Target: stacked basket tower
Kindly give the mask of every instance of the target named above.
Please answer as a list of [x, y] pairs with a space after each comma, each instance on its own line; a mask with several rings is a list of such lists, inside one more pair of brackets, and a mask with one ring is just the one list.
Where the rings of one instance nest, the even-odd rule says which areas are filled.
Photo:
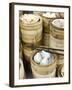
[[21, 16], [20, 19], [20, 26], [21, 34], [22, 38], [21, 36], [23, 43], [23, 53], [25, 57], [25, 60], [26, 58], [27, 62], [30, 62], [30, 58], [32, 54], [34, 51], [35, 50], [31, 50], [33, 49], [26, 46], [31, 45], [31, 46], [34, 45], [40, 45], [41, 44], [42, 34], [42, 18], [40, 16], [32, 14], [25, 14]]
[[[50, 27], [50, 48], [53, 48], [61, 50], [60, 51], [64, 50], [64, 17], [63, 13], [59, 13], [60, 17], [59, 19], [55, 19], [51, 22]], [[62, 55], [56, 55], [58, 56], [57, 65], [57, 75], [58, 77], [61, 76], [59, 77], [64, 76], [64, 70], [63, 72], [64, 68], [64, 53], [60, 54]]]

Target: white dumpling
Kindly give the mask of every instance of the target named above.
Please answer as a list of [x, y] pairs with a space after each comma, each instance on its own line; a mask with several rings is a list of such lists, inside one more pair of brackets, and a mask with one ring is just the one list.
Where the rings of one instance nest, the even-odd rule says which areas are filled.
[[50, 53], [47, 52], [42, 50], [41, 54], [43, 58], [47, 57], [50, 58]]
[[34, 61], [37, 63], [40, 63], [42, 59], [41, 55], [39, 54], [41, 53], [37, 53], [34, 57]]
[[43, 59], [42, 60], [40, 63], [40, 65], [48, 65], [49, 61], [48, 63], [48, 57], [46, 57]]

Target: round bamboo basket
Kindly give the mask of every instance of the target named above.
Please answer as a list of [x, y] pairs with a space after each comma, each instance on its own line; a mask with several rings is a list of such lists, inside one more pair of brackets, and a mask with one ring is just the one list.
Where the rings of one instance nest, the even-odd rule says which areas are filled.
[[23, 18], [24, 16], [23, 14], [20, 18], [20, 28], [23, 42], [26, 43], [32, 44], [33, 43], [39, 43], [37, 42], [41, 41], [42, 37], [42, 18], [40, 16], [32, 14], [33, 15], [37, 17], [38, 17], [38, 21], [31, 23], [25, 23]]
[[[47, 16], [42, 16], [43, 22], [43, 44], [49, 47], [49, 43], [50, 33], [50, 25], [52, 21], [56, 18], [58, 17], [54, 16], [55, 17], [51, 16], [53, 17]], [[55, 14], [55, 13], [54, 12], [54, 14]]]
[[[64, 20], [64, 19], [55, 19], [55, 20], [53, 20], [53, 22], [51, 23], [51, 25], [50, 25], [50, 48], [58, 48], [58, 49], [64, 49], [64, 27], [59, 27], [59, 26], [58, 27], [56, 23], [58, 23], [59, 22], [60, 24], [62, 24]], [[55, 24], [55, 25], [54, 25]]]
[[34, 78], [50, 78], [51, 76], [51, 78], [56, 76], [56, 69], [54, 70], [50, 73], [46, 75], [42, 75], [38, 73], [32, 68], [33, 79]]
[[60, 66], [58, 70], [58, 77], [63, 77], [64, 75], [64, 64]]
[[[38, 74], [40, 78], [40, 76], [43, 77], [44, 77], [44, 75], [48, 77], [50, 77], [50, 74], [53, 78], [53, 75], [54, 77], [56, 72], [54, 70], [56, 69], [57, 57], [54, 53], [53, 56], [54, 61], [50, 64], [46, 65], [41, 65], [36, 63], [33, 58], [34, 58], [34, 55], [39, 51], [35, 51], [37, 52], [34, 52], [31, 58], [31, 67], [33, 75], [33, 77], [37, 77], [36, 76], [38, 77]], [[35, 76], [35, 74], [36, 74], [36, 75]]]
[[20, 59], [19, 62], [19, 79], [25, 79], [26, 77], [24, 67], [22, 59]]

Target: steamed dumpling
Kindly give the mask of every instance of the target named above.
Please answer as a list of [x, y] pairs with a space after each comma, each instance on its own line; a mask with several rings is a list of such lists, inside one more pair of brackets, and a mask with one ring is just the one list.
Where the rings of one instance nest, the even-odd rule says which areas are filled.
[[56, 17], [56, 13], [48, 12], [47, 13], [43, 13], [43, 16], [50, 18], [55, 18]]
[[42, 65], [47, 65], [52, 63], [52, 57], [51, 53], [47, 52], [43, 50], [37, 53], [36, 54], [34, 57], [34, 61], [39, 64]]
[[48, 65], [48, 56], [43, 59], [42, 60], [40, 63], [42, 65]]
[[50, 58], [50, 53], [46, 52], [47, 51], [42, 50], [41, 54], [43, 58], [47, 57]]
[[24, 14], [22, 18], [22, 19], [24, 22], [25, 23], [30, 24], [35, 23], [39, 20], [39, 16], [38, 15], [30, 14]]
[[34, 57], [34, 61], [37, 63], [40, 63], [42, 59], [41, 55], [39, 54], [41, 53], [37, 53]]

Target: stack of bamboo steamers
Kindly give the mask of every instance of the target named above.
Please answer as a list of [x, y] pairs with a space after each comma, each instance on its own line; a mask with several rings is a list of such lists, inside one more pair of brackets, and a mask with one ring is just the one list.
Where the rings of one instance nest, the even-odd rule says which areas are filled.
[[[61, 54], [55, 54], [53, 51], [53, 53], [47, 50], [49, 49], [46, 49], [49, 48], [58, 49], [59, 51], [57, 53], [61, 52], [64, 48], [64, 17], [63, 13], [59, 13], [57, 14], [59, 15], [55, 15], [58, 13], [50, 13], [51, 12], [43, 13], [39, 14], [35, 12], [36, 13], [30, 14], [25, 14], [20, 16], [20, 28], [22, 44], [22, 49], [24, 57], [24, 60], [31, 65], [31, 69], [33, 78], [42, 78], [55, 77], [57, 77], [55, 76], [60, 77], [64, 75], [64, 70], [63, 72], [64, 66], [64, 57], [63, 53]], [[35, 48], [32, 49], [32, 45], [34, 48], [34, 46], [38, 46], [39, 47], [41, 46], [48, 47], [46, 48], [37, 49]], [[31, 47], [27, 47], [30, 46], [31, 46]]]
[[[60, 50], [64, 50], [64, 21], [63, 16], [62, 18], [53, 20], [51, 23], [50, 28], [50, 48], [56, 48]], [[64, 74], [63, 70], [64, 68], [64, 55], [58, 55], [57, 66], [57, 71], [58, 75], [57, 73], [58, 76], [63, 76]]]
[[40, 16], [32, 14], [25, 14], [21, 16], [20, 19], [20, 27], [21, 33], [23, 44], [23, 51], [25, 58], [29, 63], [30, 61], [30, 56], [32, 55], [33, 51], [32, 49], [27, 47], [27, 45], [40, 45], [42, 37], [42, 18]]

